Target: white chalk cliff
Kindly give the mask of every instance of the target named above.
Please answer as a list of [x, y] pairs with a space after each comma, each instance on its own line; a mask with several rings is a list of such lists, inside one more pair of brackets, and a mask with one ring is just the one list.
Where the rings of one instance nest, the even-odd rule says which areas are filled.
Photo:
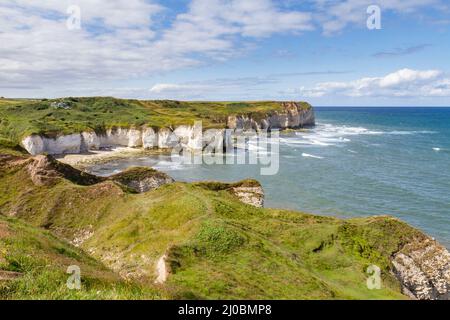
[[236, 115], [228, 117], [227, 127], [233, 129], [250, 130], [254, 130], [258, 131], [263, 130], [277, 129], [298, 128], [306, 126], [310, 126], [315, 124], [315, 116], [313, 108], [309, 108], [305, 109], [296, 103], [292, 102], [282, 104], [284, 111], [280, 112], [274, 112], [262, 118], [254, 118], [250, 115]]
[[[32, 155], [45, 153], [54, 155], [59, 154], [76, 154], [98, 149], [118, 146], [149, 149], [154, 148], [167, 149], [179, 146], [193, 150], [200, 150], [212, 140], [225, 140], [225, 128], [210, 131], [205, 134], [200, 126], [182, 125], [174, 129], [162, 128], [156, 130], [150, 127], [130, 128], [113, 128], [101, 133], [89, 132], [76, 133], [54, 137], [48, 137], [35, 134], [25, 137], [22, 141], [22, 146]], [[233, 130], [253, 130], [257, 131], [278, 129], [297, 128], [314, 125], [315, 121], [313, 108], [304, 109], [296, 103], [283, 103], [284, 111], [280, 112], [275, 112], [254, 118], [250, 115], [236, 115], [228, 117], [226, 127]]]

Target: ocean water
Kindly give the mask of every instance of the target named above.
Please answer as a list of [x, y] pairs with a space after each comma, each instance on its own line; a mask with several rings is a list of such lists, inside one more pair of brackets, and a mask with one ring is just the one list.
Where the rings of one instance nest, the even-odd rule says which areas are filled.
[[421, 229], [450, 248], [450, 108], [316, 108], [317, 127], [303, 131], [281, 134], [279, 153], [280, 167], [278, 174], [271, 176], [260, 176], [260, 168], [255, 165], [184, 165], [173, 161], [167, 156], [142, 157], [117, 161], [92, 167], [90, 171], [97, 174], [108, 175], [134, 165], [151, 166], [166, 172], [176, 179], [184, 181], [212, 180], [235, 181], [247, 178], [255, 178], [263, 184], [266, 196], [265, 207], [289, 208], [319, 214], [343, 217], [352, 217], [376, 215], [393, 215]]

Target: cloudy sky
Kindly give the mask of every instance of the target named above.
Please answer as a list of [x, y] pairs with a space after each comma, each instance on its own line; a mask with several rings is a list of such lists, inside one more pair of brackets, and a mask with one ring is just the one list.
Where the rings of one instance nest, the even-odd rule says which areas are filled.
[[[225, 0], [0, 0], [0, 97], [49, 97], [97, 95], [149, 99], [214, 100], [307, 100], [316, 105], [425, 105], [450, 105], [450, 4], [445, 0]], [[381, 10], [381, 29], [368, 29], [369, 5], [378, 5]]]

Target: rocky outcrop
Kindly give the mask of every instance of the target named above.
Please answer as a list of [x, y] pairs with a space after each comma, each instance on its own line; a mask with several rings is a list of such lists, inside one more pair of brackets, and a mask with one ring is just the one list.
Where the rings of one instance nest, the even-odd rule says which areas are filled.
[[232, 129], [243, 130], [254, 130], [259, 131], [263, 130], [297, 128], [315, 125], [315, 116], [313, 108], [303, 106], [303, 105], [293, 102], [282, 103], [283, 111], [276, 111], [264, 117], [259, 117], [259, 119], [250, 115], [237, 115], [229, 116], [227, 122], [227, 127]]
[[93, 227], [94, 226], [90, 225], [88, 227], [80, 229], [75, 233], [71, 242], [74, 246], [79, 247], [86, 241], [90, 239], [94, 234]]
[[313, 108], [304, 105], [291, 102], [282, 104], [283, 111], [277, 111], [267, 114], [241, 115], [229, 116], [221, 128], [203, 131], [201, 125], [182, 125], [173, 129], [169, 128], [154, 129], [149, 127], [133, 128], [111, 128], [102, 133], [89, 131], [54, 137], [50, 137], [34, 134], [24, 138], [21, 143], [24, 148], [32, 155], [47, 153], [52, 155], [67, 154], [76, 154], [104, 148], [118, 147], [170, 149], [176, 147], [197, 151], [201, 150], [207, 145], [213, 144], [219, 148], [225, 143], [229, 142], [225, 133], [225, 126], [233, 131], [250, 130], [259, 131], [263, 130], [297, 128], [314, 125], [315, 121]]
[[49, 186], [55, 184], [62, 178], [69, 180], [79, 185], [93, 185], [101, 182], [112, 181], [121, 185], [132, 192], [141, 193], [158, 188], [164, 184], [173, 183], [174, 179], [162, 172], [150, 168], [142, 167], [134, 167], [122, 172], [107, 178], [95, 176], [62, 163], [58, 161], [50, 155], [38, 155], [27, 160], [22, 160], [25, 162], [26, 168], [33, 183], [38, 186]]
[[209, 182], [200, 182], [196, 183], [196, 185], [205, 189], [213, 191], [226, 191], [237, 197], [240, 201], [246, 204], [254, 206], [260, 208], [264, 206], [264, 191], [260, 183], [255, 180], [249, 179], [234, 183], [227, 183], [211, 181]]
[[142, 193], [158, 188], [164, 184], [173, 183], [174, 181], [171, 177], [166, 174], [150, 168], [139, 167], [135, 167], [110, 177], [110, 179], [130, 189], [134, 192], [138, 193]]
[[33, 183], [38, 186], [46, 186], [55, 184], [62, 178], [64, 178], [80, 185], [92, 185], [104, 181], [104, 178], [98, 177], [76, 169], [68, 165], [59, 162], [49, 155], [38, 155], [28, 160], [27, 169]]
[[393, 256], [392, 262], [395, 274], [403, 286], [403, 293], [413, 298], [421, 300], [450, 300], [450, 253], [442, 246], [432, 239], [428, 238], [421, 241], [418, 240], [408, 244], [399, 252]]
[[32, 159], [31, 163], [27, 167], [31, 179], [35, 185], [40, 186], [49, 185], [53, 184], [56, 180], [62, 176], [54, 167], [50, 158], [43, 155], [39, 155]]
[[242, 187], [234, 187], [231, 189], [233, 194], [240, 199], [241, 202], [260, 208], [264, 206], [264, 192], [261, 186], [251, 187], [245, 187], [240, 186]]

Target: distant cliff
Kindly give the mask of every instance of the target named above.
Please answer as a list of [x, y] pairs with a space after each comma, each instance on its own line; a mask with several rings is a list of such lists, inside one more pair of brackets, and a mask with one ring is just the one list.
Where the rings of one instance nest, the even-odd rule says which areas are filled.
[[[214, 129], [214, 136], [221, 135], [225, 140], [225, 129], [267, 131], [278, 129], [298, 128], [315, 125], [314, 109], [308, 104], [292, 102], [272, 102], [264, 104], [245, 103], [241, 104], [235, 103], [218, 113], [212, 104], [210, 113], [196, 113], [191, 109], [191, 116], [197, 115], [197, 117], [186, 118], [186, 124], [173, 125], [171, 118], [159, 126], [139, 125], [129, 125], [105, 127], [100, 130], [87, 129], [80, 132], [65, 134], [65, 131], [49, 134], [34, 132], [21, 140], [21, 144], [30, 154], [35, 155], [44, 153], [53, 154], [63, 154], [80, 153], [103, 148], [118, 146], [149, 149], [153, 148], [168, 149], [178, 144], [186, 148], [194, 150], [201, 150], [213, 137], [203, 134], [205, 129]], [[202, 121], [202, 128], [190, 123], [194, 121]], [[64, 112], [71, 113], [70, 109], [65, 106]], [[224, 108], [219, 102], [218, 108]], [[115, 117], [114, 113], [109, 117]], [[168, 110], [173, 112], [172, 107]], [[183, 121], [177, 118], [178, 122]]]
[[315, 116], [313, 108], [309, 106], [305, 106], [294, 102], [282, 102], [283, 111], [276, 111], [262, 116], [249, 114], [245, 115], [232, 115], [227, 118], [227, 127], [232, 129], [255, 130], [259, 131], [259, 130], [282, 129], [292, 128], [292, 129], [315, 125]]

